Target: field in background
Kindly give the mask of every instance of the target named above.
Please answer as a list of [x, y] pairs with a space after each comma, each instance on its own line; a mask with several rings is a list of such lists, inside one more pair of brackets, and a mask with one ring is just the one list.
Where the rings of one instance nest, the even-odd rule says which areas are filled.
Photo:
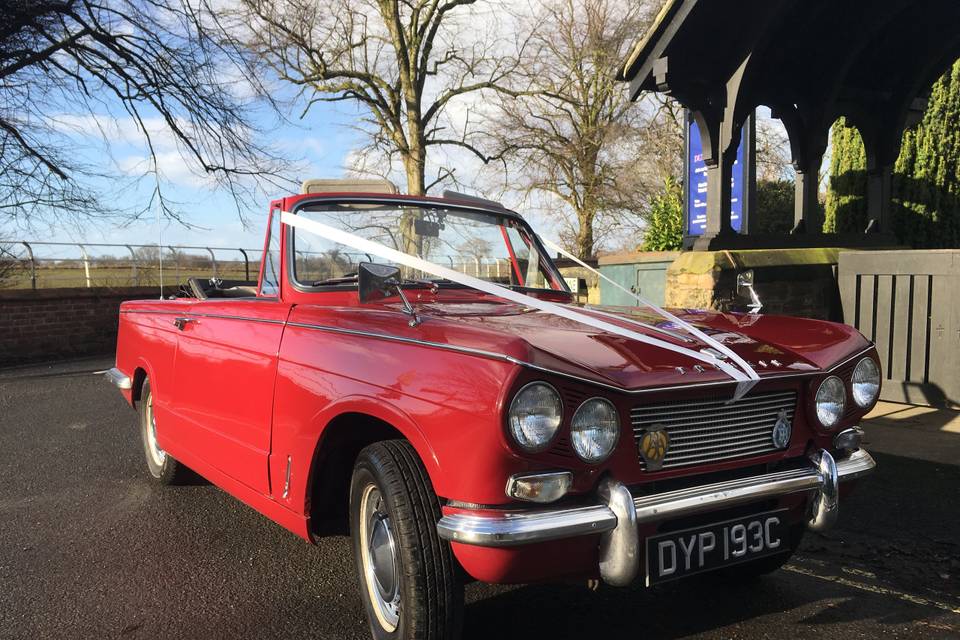
[[80, 244], [36, 242], [0, 242], [0, 289], [32, 289], [160, 286], [162, 269], [163, 285], [168, 286], [184, 283], [189, 277], [216, 278], [228, 280], [255, 280], [258, 275], [261, 250], [219, 247], [163, 246], [162, 265], [160, 249], [154, 245]]
[[[88, 277], [86, 270], [81, 266], [55, 265], [38, 267], [35, 272], [35, 286], [33, 273], [28, 269], [18, 269], [14, 272], [6, 275], [0, 283], [0, 289], [32, 289], [108, 287], [160, 286], [160, 266], [139, 267], [135, 275], [129, 267], [105, 266], [91, 266]], [[163, 270], [163, 282], [165, 286], [183, 283], [190, 277], [213, 278], [212, 265], [178, 268], [165, 266]], [[248, 280], [244, 263], [218, 263], [217, 277], [229, 280]], [[256, 279], [259, 267], [259, 262], [250, 265], [250, 279]]]

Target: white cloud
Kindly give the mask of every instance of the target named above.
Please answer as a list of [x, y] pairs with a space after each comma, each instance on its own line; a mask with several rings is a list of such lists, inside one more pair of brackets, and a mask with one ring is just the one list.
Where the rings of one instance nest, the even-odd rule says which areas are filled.
[[[145, 147], [144, 130], [148, 134], [155, 149], [160, 150], [177, 149], [177, 139], [163, 118], [159, 117], [142, 118], [143, 130], [132, 116], [116, 117], [109, 114], [74, 114], [64, 113], [50, 116], [47, 123], [55, 130], [66, 134], [98, 141], [110, 145], [119, 143], [139, 147]], [[189, 123], [182, 121], [177, 125], [189, 129]]]
[[156, 151], [153, 159], [148, 155], [132, 155], [121, 158], [117, 163], [118, 168], [124, 173], [131, 176], [139, 176], [151, 172], [155, 161], [157, 171], [163, 179], [171, 184], [186, 186], [198, 189], [213, 189], [217, 186], [215, 180], [204, 172], [192, 162], [185, 159], [178, 150]]

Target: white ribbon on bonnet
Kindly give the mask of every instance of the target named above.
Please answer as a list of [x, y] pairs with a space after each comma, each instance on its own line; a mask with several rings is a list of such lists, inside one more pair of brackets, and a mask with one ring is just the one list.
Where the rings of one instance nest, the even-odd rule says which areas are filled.
[[[325, 224], [284, 211], [281, 214], [281, 222], [331, 241], [348, 246], [362, 253], [373, 255], [407, 267], [475, 289], [494, 296], [603, 331], [649, 345], [677, 353], [719, 369], [738, 383], [734, 398], [739, 399], [751, 389], [759, 378], [751, 368], [748, 374], [711, 354], [695, 350], [630, 330], [590, 316], [567, 307], [526, 295], [497, 284], [480, 279], [402, 252]], [[653, 305], [648, 306], [690, 332], [697, 331], [682, 321]], [[728, 357], [733, 353], [718, 342], [707, 338], [706, 342]]]
[[[542, 237], [538, 236], [543, 244], [586, 269], [636, 300], [639, 306], [647, 307], [689, 333], [694, 337], [709, 345], [731, 359], [753, 380], [759, 380], [759, 376], [753, 368], [734, 351], [706, 334], [695, 326], [680, 319], [666, 310], [647, 300], [636, 293], [627, 289], [623, 286], [587, 264], [555, 243]], [[603, 313], [597, 310], [592, 310], [596, 313]]]

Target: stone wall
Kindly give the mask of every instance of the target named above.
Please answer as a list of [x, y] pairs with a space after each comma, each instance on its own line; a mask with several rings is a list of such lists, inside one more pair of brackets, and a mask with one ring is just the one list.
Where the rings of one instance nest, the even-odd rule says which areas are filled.
[[156, 287], [146, 288], [94, 288], [31, 290], [0, 290], [0, 367], [58, 360], [64, 358], [108, 354], [114, 351], [117, 332], [119, 306], [123, 300], [155, 298], [159, 295]]
[[836, 268], [840, 250], [835, 248], [813, 249], [741, 250], [706, 252], [686, 252], [676, 259], [667, 271], [666, 306], [677, 308], [691, 308], [725, 310], [745, 310], [750, 301], [747, 293], [737, 291], [738, 274], [752, 270], [754, 277], [754, 289], [763, 304], [762, 313], [842, 321], [843, 317], [836, 277]]

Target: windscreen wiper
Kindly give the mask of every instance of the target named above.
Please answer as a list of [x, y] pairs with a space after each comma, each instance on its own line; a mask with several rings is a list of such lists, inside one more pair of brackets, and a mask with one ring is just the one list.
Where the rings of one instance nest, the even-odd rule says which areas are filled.
[[313, 282], [311, 286], [315, 287], [324, 286], [329, 286], [343, 284], [350, 284], [358, 281], [358, 275], [355, 271], [354, 273], [349, 273], [342, 276], [330, 278]]

